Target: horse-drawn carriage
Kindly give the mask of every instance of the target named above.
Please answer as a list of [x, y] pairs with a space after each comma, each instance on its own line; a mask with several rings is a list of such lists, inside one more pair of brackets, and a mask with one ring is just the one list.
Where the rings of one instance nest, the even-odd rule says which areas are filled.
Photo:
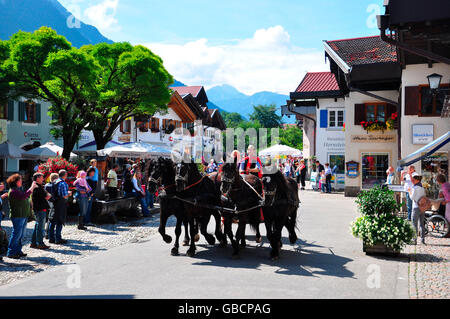
[[[267, 172], [261, 179], [253, 175], [239, 175], [237, 160], [222, 165], [219, 172], [206, 175], [200, 173], [196, 164], [183, 162], [176, 165], [171, 159], [160, 158], [149, 167], [149, 191], [154, 192], [160, 188], [160, 224], [159, 231], [165, 243], [171, 243], [172, 239], [165, 231], [167, 221], [170, 216], [175, 215], [177, 221], [175, 229], [176, 240], [172, 249], [172, 255], [179, 255], [179, 241], [183, 223], [185, 227], [185, 239], [183, 243], [190, 246], [187, 252], [187, 256], [194, 256], [196, 249], [195, 242], [198, 238], [198, 229], [210, 245], [215, 245], [216, 238], [221, 247], [226, 247], [228, 238], [233, 248], [233, 258], [238, 258], [240, 249], [245, 246], [245, 230], [248, 223], [256, 232], [256, 241], [261, 243], [262, 237], [259, 231], [260, 223], [264, 222], [267, 232], [267, 236], [272, 248], [270, 257], [278, 260], [280, 252], [282, 228], [286, 227], [289, 233], [289, 239], [292, 244], [297, 242], [296, 228], [297, 212], [300, 202], [298, 196], [298, 185], [294, 180], [287, 178], [277, 170]], [[207, 232], [207, 226], [212, 216], [215, 220], [216, 226], [214, 236]], [[238, 218], [237, 232], [233, 235], [232, 222]], [[221, 226], [223, 221], [223, 232]]]

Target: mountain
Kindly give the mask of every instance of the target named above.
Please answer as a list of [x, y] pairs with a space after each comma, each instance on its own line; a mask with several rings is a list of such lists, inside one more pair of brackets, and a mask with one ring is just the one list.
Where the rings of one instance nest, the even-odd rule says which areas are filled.
[[[227, 112], [236, 112], [247, 118], [253, 111], [253, 105], [266, 105], [275, 104], [278, 109], [277, 113], [281, 115], [281, 106], [286, 105], [286, 101], [290, 98], [286, 95], [284, 95], [265, 91], [256, 93], [250, 96], [238, 91], [238, 90], [229, 85], [220, 85], [207, 90], [208, 99], [213, 103]], [[292, 122], [292, 119], [282, 118], [287, 122]]]
[[102, 43], [114, 43], [105, 37], [94, 27], [80, 21], [80, 28], [70, 28], [68, 25], [68, 19], [72, 15], [56, 0], [0, 0], [0, 11], [1, 15], [0, 24], [0, 39], [5, 40], [9, 39], [12, 35], [20, 30], [29, 32], [33, 32], [43, 26], [48, 26], [67, 38], [75, 47], [80, 47], [84, 45]]

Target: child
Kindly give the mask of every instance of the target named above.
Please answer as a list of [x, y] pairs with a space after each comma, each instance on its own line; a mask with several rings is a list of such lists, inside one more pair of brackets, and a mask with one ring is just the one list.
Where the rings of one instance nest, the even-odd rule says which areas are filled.
[[320, 175], [320, 183], [319, 187], [323, 193], [326, 193], [327, 192], [327, 188], [326, 177], [325, 171], [322, 171]]
[[80, 208], [78, 229], [81, 230], [88, 230], [84, 225], [84, 219], [86, 215], [88, 208], [88, 202], [90, 194], [92, 188], [88, 184], [86, 179], [87, 173], [84, 171], [79, 171], [77, 175], [77, 179], [73, 184], [76, 188], [77, 191], [76, 198]]

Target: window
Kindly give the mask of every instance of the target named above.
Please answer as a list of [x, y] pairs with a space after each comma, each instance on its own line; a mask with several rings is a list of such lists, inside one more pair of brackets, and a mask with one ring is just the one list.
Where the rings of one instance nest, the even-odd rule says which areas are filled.
[[329, 128], [342, 128], [344, 125], [344, 111], [332, 110], [330, 110], [329, 113]]
[[387, 109], [387, 105], [382, 103], [370, 103], [365, 105], [365, 107], [366, 121], [370, 122], [371, 121], [377, 121], [384, 122], [388, 119], [386, 119]]
[[6, 101], [5, 103], [1, 103], [0, 106], [0, 119], [8, 119], [8, 104]]
[[371, 188], [376, 185], [380, 185], [386, 183], [386, 171], [389, 165], [389, 154], [371, 153], [362, 153], [362, 188], [365, 189]]
[[[439, 91], [433, 94], [428, 86], [420, 86], [419, 112], [419, 116], [440, 116], [442, 111], [446, 93], [445, 91]], [[441, 87], [450, 87], [447, 83], [446, 85], [441, 85]]]
[[125, 134], [130, 134], [131, 132], [131, 119], [127, 119], [122, 122], [120, 127], [120, 131]]
[[159, 119], [154, 117], [153, 116], [150, 120], [150, 129], [153, 130], [159, 130]]
[[330, 167], [333, 171], [335, 167], [336, 165], [336, 169], [335, 173], [338, 174], [345, 174], [345, 155], [340, 155], [337, 154], [333, 155], [329, 155], [329, 159]]
[[433, 154], [422, 159], [421, 164], [422, 173], [423, 177], [422, 179], [422, 183], [425, 189], [427, 197], [429, 197], [433, 199], [437, 199], [439, 195], [441, 189], [440, 185], [436, 182], [436, 178], [438, 174], [443, 174], [444, 176], [448, 176], [448, 153], [437, 152]]
[[25, 103], [24, 112], [24, 117], [23, 121], [26, 123], [35, 123], [37, 122], [36, 117], [37, 110], [36, 103], [29, 101]]

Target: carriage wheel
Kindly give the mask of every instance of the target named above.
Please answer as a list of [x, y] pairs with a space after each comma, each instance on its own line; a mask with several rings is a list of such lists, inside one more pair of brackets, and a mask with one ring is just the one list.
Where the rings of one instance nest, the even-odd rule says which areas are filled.
[[428, 219], [428, 220], [425, 226], [426, 230], [426, 232], [430, 235], [434, 237], [441, 238], [447, 236], [450, 230], [448, 221], [443, 217], [439, 215], [435, 215]]

